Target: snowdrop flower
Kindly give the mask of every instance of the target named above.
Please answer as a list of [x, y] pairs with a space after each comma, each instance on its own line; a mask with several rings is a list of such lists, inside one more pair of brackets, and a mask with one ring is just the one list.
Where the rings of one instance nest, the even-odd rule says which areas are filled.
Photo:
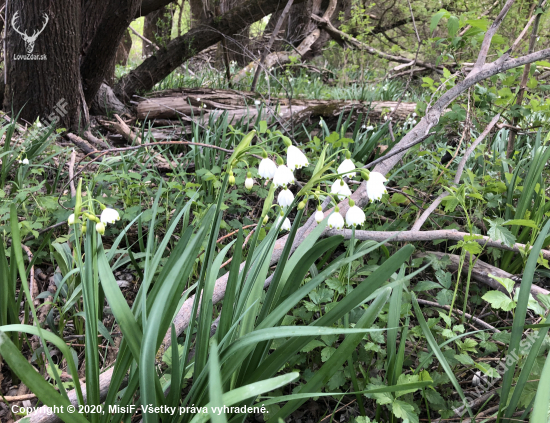
[[22, 160], [22, 164], [27, 165], [29, 165], [30, 162], [29, 162], [28, 158], [26, 158]]
[[200, 98], [196, 98], [196, 101], [199, 102], [200, 102]]
[[414, 118], [418, 115], [414, 112], [412, 114], [413, 119]]
[[285, 208], [290, 206], [294, 200], [294, 196], [292, 192], [287, 188], [281, 191], [278, 196], [278, 203], [281, 207]]
[[[291, 223], [289, 219], [287, 218], [285, 218], [280, 229], [281, 231], [286, 230], [284, 231], [289, 231], [291, 228]], [[278, 226], [283, 218], [283, 215], [280, 215], [276, 223], [277, 227]]]
[[281, 230], [288, 231], [290, 231], [291, 227], [291, 223], [289, 219], [287, 218], [286, 217], [282, 225]]
[[37, 122], [36, 126], [40, 128], [41, 126], [42, 128], [42, 123], [41, 122]]
[[115, 210], [111, 208], [105, 208], [102, 212], [100, 216], [100, 222], [104, 224], [113, 224], [120, 219], [119, 213]]
[[258, 100], [255, 100], [255, 105], [257, 106], [261, 104], [262, 103]]
[[344, 173], [348, 173], [347, 174], [346, 176], [350, 177], [350, 178], [355, 176], [357, 172], [349, 172], [355, 169], [357, 169], [356, 168], [352, 160], [348, 157], [347, 156], [349, 156], [349, 151], [347, 154], [346, 152], [346, 158], [339, 166], [336, 172], [340, 174]]
[[385, 122], [386, 121], [388, 120], [388, 116], [386, 114], [384, 117]]
[[339, 212], [339, 208], [340, 207], [336, 206], [333, 213], [329, 216], [328, 223], [329, 228], [332, 229], [343, 229], [344, 225], [344, 219], [342, 216]]
[[371, 201], [380, 200], [383, 194], [387, 192], [386, 188], [384, 184], [387, 180], [381, 173], [375, 172], [370, 172], [369, 177], [366, 184], [367, 196]]
[[319, 205], [315, 214], [314, 217], [317, 223], [321, 223], [324, 219], [324, 213], [323, 213], [321, 205]]
[[350, 227], [361, 226], [365, 222], [366, 218], [365, 214], [362, 209], [355, 205], [354, 201], [350, 199], [349, 202], [350, 207], [347, 212], [345, 218], [347, 226]]
[[346, 183], [346, 182], [341, 179], [339, 179], [334, 182], [331, 187], [331, 194], [337, 194], [339, 199], [342, 200], [351, 195], [351, 191]]
[[324, 125], [324, 121], [321, 119], [319, 123], [320, 126], [322, 127]]
[[276, 165], [271, 159], [267, 158], [267, 153], [265, 156], [259, 164], [258, 173], [262, 178], [269, 179], [273, 178], [277, 170], [277, 166]]
[[366, 129], [367, 127], [364, 123], [362, 126], [362, 129]]
[[289, 145], [287, 152], [287, 163], [288, 167], [292, 170], [299, 169], [303, 167], [307, 167], [309, 164], [308, 159], [302, 151], [293, 145]]
[[413, 120], [412, 123], [414, 125], [418, 122], [415, 120]]
[[68, 219], [68, 225], [73, 225], [75, 222], [75, 217], [74, 213], [70, 215]]
[[289, 185], [294, 183], [295, 179], [293, 173], [288, 167], [283, 164], [278, 167], [273, 178], [273, 182], [276, 187], [281, 187]]
[[374, 127], [373, 126], [369, 126], [366, 128], [367, 132], [374, 130]]
[[247, 173], [247, 177], [245, 180], [245, 187], [247, 190], [251, 190], [254, 184], [254, 182], [252, 178], [251, 172], [249, 172]]
[[105, 224], [102, 222], [98, 222], [96, 225], [96, 230], [100, 235], [104, 235], [105, 231]]
[[394, 112], [395, 108], [393, 107], [391, 107], [390, 110], [392, 112]]

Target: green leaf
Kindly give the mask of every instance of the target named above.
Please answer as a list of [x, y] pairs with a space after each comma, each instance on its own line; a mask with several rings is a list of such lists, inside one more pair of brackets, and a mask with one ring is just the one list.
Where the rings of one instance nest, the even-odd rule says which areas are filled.
[[263, 120], [259, 122], [259, 133], [262, 134], [266, 133], [267, 129], [267, 122], [264, 120]]
[[501, 278], [491, 274], [487, 275], [497, 281], [510, 293], [512, 293], [515, 285], [515, 283], [513, 280], [506, 278]]
[[516, 240], [515, 236], [506, 228], [503, 226], [504, 220], [500, 218], [493, 220], [489, 220], [490, 225], [490, 229], [488, 230], [488, 234], [490, 238], [494, 240], [499, 241], [503, 244], [509, 247], [513, 246], [515, 244]]
[[510, 311], [516, 307], [516, 303], [510, 298], [500, 291], [489, 291], [483, 295], [481, 298], [491, 304], [492, 307], [496, 309], [500, 309], [504, 311]]
[[450, 17], [450, 13], [443, 9], [442, 9], [434, 15], [431, 19], [430, 24], [430, 32], [433, 32], [437, 26], [440, 20], [444, 17]]
[[459, 27], [459, 18], [456, 16], [450, 16], [447, 23], [449, 38], [453, 37], [457, 34]]
[[393, 414], [397, 417], [403, 419], [404, 422], [415, 423], [419, 423], [419, 417], [415, 412], [414, 407], [410, 404], [404, 401], [398, 400], [394, 400], [391, 406]]
[[534, 221], [525, 219], [511, 219], [513, 220], [509, 220], [502, 223], [503, 227], [505, 225], [514, 225], [532, 227], [530, 228], [538, 229], [538, 226]]

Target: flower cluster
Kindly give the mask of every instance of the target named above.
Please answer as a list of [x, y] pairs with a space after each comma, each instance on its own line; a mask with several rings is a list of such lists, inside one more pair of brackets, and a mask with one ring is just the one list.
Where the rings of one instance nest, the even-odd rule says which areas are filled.
[[[101, 205], [103, 210], [99, 218], [86, 212], [82, 213], [84, 217], [96, 223], [96, 230], [100, 235], [104, 235], [107, 224], [115, 224], [116, 221], [120, 220], [120, 216], [117, 210], [110, 208]], [[69, 216], [68, 221], [68, 225], [73, 225], [77, 223], [74, 213]], [[84, 224], [82, 228], [83, 233], [85, 233], [86, 227]]]

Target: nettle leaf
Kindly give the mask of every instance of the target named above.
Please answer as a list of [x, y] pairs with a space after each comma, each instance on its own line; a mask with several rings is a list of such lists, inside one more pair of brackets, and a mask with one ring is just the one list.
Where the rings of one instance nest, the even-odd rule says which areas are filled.
[[512, 293], [515, 283], [514, 281], [508, 278], [501, 278], [491, 274], [487, 275], [497, 281], [510, 293]]
[[445, 313], [441, 311], [438, 311], [439, 315], [445, 322], [447, 326], [451, 326], [452, 322], [451, 318]]
[[494, 220], [487, 219], [490, 225], [488, 232], [489, 237], [494, 240], [499, 241], [503, 244], [510, 247], [514, 245], [516, 241], [515, 237], [507, 228], [503, 226], [504, 222], [504, 219], [498, 218]]
[[401, 418], [404, 422], [415, 423], [419, 423], [419, 418], [415, 411], [414, 407], [410, 404], [406, 402], [399, 400], [395, 400], [392, 404], [392, 412], [397, 418]]
[[439, 392], [436, 391], [432, 389], [426, 389], [424, 393], [426, 398], [431, 404], [436, 405], [444, 406], [445, 405], [445, 401]]
[[443, 306], [444, 305], [450, 305], [453, 297], [453, 292], [447, 289], [443, 289], [436, 294], [436, 299], [438, 303], [439, 304]]
[[482, 362], [477, 362], [476, 364], [475, 362], [475, 367], [483, 372], [483, 373], [491, 378], [500, 378], [500, 376], [497, 370], [489, 365], [489, 364]]
[[510, 311], [516, 307], [516, 303], [510, 298], [500, 291], [489, 291], [482, 296], [482, 299], [490, 303], [492, 307], [496, 309], [500, 309], [504, 311]]

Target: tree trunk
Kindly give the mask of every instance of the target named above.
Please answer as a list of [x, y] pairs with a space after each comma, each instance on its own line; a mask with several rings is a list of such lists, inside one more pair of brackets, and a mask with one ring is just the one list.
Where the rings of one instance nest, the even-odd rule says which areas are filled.
[[[235, 61], [241, 66], [245, 65], [251, 60], [250, 47], [250, 24], [254, 22], [249, 22], [246, 26], [239, 31], [232, 34], [227, 34], [226, 45], [229, 61]], [[244, 3], [243, 0], [221, 0], [221, 14], [226, 13], [238, 6]]]
[[[158, 10], [151, 13], [145, 17], [143, 33], [143, 36], [157, 45], [162, 46], [166, 46], [171, 39], [172, 21], [173, 16], [169, 7], [165, 6]], [[143, 43], [142, 56], [148, 57], [155, 52], [155, 48], [147, 43]]]
[[190, 5], [191, 15], [191, 28], [195, 28], [212, 16], [207, 16], [205, 4], [204, 4], [203, 0], [188, 0]]
[[125, 66], [127, 65], [132, 46], [132, 38], [129, 30], [126, 30], [124, 37], [122, 41], [119, 45], [115, 58], [115, 64]]
[[84, 94], [87, 103], [91, 102], [94, 98], [103, 82], [107, 77], [112, 60], [114, 60], [118, 46], [122, 40], [127, 29], [137, 12], [141, 4], [141, 0], [111, 0], [109, 6], [109, 11], [116, 11], [116, 13], [106, 13], [97, 28], [96, 35], [93, 39], [82, 62], [81, 68], [81, 72]]
[[[81, 6], [79, 1], [63, 2], [32, 2], [25, 0], [11, 0], [7, 7], [8, 25], [6, 25], [6, 46], [5, 59], [6, 91], [4, 101], [4, 109], [17, 113], [22, 109], [20, 117], [28, 121], [34, 121], [39, 115], [47, 124], [54, 120], [66, 128], [77, 127], [79, 120], [79, 112], [81, 101], [79, 67]], [[25, 35], [43, 29], [34, 42]]]
[[[128, 99], [139, 90], [150, 90], [157, 83], [162, 80], [184, 62], [206, 48], [211, 46], [222, 40], [223, 34], [235, 34], [248, 25], [284, 7], [285, 2], [275, 2], [271, 0], [247, 0], [244, 4], [214, 19], [210, 19], [203, 25], [192, 29], [185, 34], [171, 41], [168, 46], [146, 60], [132, 72], [124, 77], [117, 85], [115, 91], [120, 96]], [[299, 4], [305, 0], [294, 0]]]

